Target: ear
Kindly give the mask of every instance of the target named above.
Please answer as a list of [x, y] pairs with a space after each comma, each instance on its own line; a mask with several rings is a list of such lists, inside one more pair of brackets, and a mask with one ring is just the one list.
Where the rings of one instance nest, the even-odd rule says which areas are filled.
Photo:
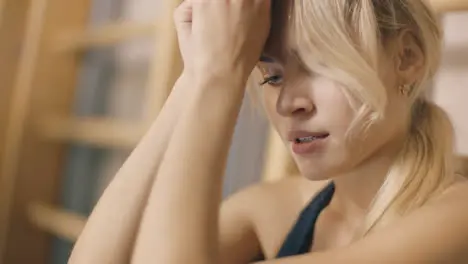
[[424, 70], [425, 60], [425, 56], [423, 51], [418, 41], [411, 30], [407, 29], [400, 32], [397, 37], [396, 42], [396, 73], [400, 80], [401, 84], [412, 84], [421, 78]]

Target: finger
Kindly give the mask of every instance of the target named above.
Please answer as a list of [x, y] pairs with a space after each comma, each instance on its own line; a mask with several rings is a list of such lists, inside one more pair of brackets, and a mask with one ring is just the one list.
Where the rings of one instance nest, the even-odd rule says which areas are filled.
[[192, 0], [185, 0], [179, 5], [174, 13], [174, 19], [176, 23], [176, 25], [181, 25], [189, 23], [193, 22], [192, 21]]

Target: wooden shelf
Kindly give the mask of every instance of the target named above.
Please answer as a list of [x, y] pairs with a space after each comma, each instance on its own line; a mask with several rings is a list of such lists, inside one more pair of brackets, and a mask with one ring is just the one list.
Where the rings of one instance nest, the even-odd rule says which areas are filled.
[[99, 147], [114, 148], [134, 148], [150, 126], [150, 124], [146, 124], [128, 121], [120, 121], [115, 119], [99, 118], [47, 118], [37, 122], [37, 127], [38, 131], [45, 139], [53, 141], [67, 141], [88, 144]]
[[42, 230], [54, 235], [72, 242], [76, 241], [84, 227], [86, 222], [86, 217], [67, 211], [58, 209], [52, 206], [47, 205], [42, 203], [36, 203], [29, 206], [28, 211], [28, 217], [31, 223]]
[[88, 32], [68, 33], [57, 38], [52, 45], [53, 49], [60, 52], [76, 52], [95, 47], [100, 47], [114, 45], [120, 42], [130, 40], [141, 37], [155, 36], [158, 29], [158, 23], [142, 23], [122, 22], [120, 23], [115, 23], [89, 30]]

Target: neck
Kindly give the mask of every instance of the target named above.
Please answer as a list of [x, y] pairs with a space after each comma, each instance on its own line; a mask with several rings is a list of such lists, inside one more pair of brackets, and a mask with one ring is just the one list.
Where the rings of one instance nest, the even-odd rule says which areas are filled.
[[396, 144], [394, 142], [388, 146], [383, 148], [379, 152], [374, 154], [352, 170], [352, 171], [334, 178], [335, 188], [335, 193], [330, 206], [335, 211], [339, 212], [347, 219], [355, 219], [360, 222], [366, 215], [377, 193], [381, 187], [388, 173], [388, 172], [400, 150], [403, 143]]

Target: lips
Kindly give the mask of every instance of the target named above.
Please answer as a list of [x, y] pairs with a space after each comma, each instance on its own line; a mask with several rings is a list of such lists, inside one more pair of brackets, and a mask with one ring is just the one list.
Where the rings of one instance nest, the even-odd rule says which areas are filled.
[[325, 135], [315, 136], [303, 137], [297, 138], [294, 142], [297, 144], [310, 142], [315, 140], [322, 139], [326, 138], [328, 135], [324, 134]]
[[325, 132], [319, 132], [297, 131], [293, 131], [288, 134], [288, 139], [291, 143], [292, 150], [295, 154], [300, 155], [310, 154], [316, 152], [320, 151], [324, 146], [327, 140], [325, 140], [329, 137], [329, 133]]
[[329, 136], [329, 132], [318, 132], [298, 131], [291, 131], [288, 135], [288, 139], [289, 141], [297, 143], [306, 142], [318, 139], [323, 139]]

